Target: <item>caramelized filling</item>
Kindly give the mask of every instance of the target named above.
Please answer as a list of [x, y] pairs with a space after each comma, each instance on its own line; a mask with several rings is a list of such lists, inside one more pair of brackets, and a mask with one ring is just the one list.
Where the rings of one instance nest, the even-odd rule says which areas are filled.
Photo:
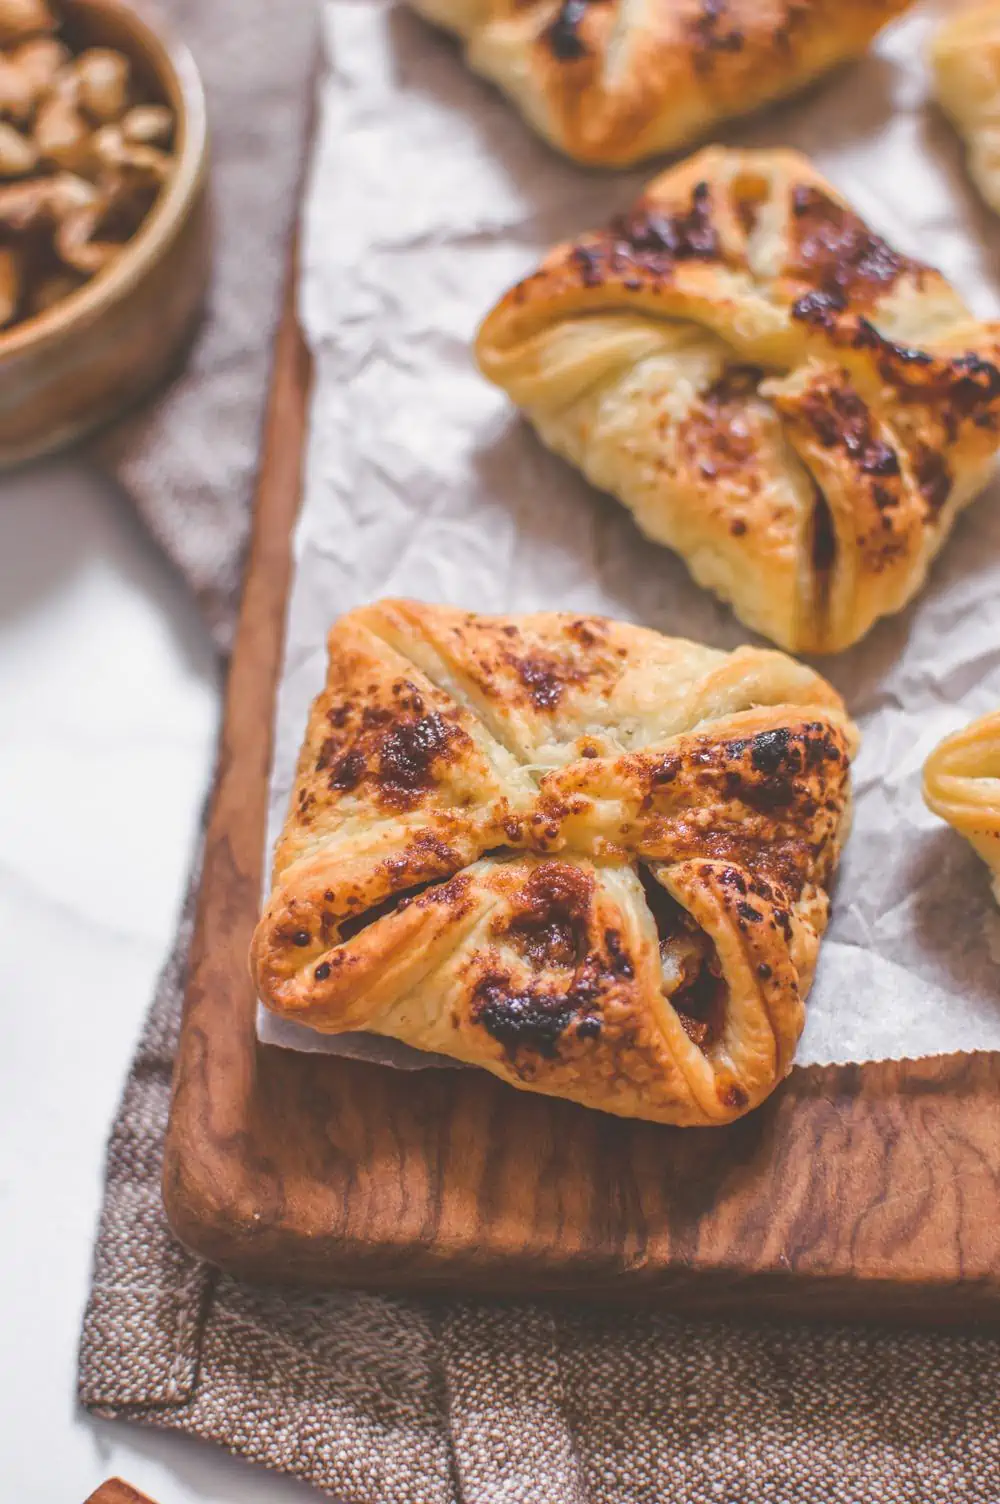
[[344, 919], [339, 925], [339, 943], [344, 943], [389, 914], [404, 909], [425, 891], [440, 884], [443, 879], [435, 878], [392, 894], [376, 905]]
[[814, 578], [813, 589], [813, 601], [816, 615], [824, 625], [828, 620], [832, 580], [837, 554], [837, 539], [831, 511], [825, 496], [818, 485], [814, 485], [814, 504], [811, 521], [810, 558]]
[[661, 885], [647, 868], [641, 865], [639, 871], [647, 901], [658, 932], [662, 977], [662, 988], [689, 1038], [705, 1053], [717, 1042], [723, 1032], [728, 991], [716, 949], [710, 937]]
[[760, 209], [769, 196], [769, 184], [766, 178], [759, 175], [743, 172], [734, 180], [731, 191], [733, 203], [738, 217], [745, 234], [749, 238], [755, 231]]

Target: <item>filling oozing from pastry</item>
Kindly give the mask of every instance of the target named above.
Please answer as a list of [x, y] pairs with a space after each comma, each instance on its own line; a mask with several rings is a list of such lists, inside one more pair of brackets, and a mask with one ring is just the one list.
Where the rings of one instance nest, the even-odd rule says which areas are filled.
[[814, 484], [814, 504], [810, 524], [810, 555], [813, 577], [813, 607], [816, 618], [824, 622], [828, 620], [830, 609], [830, 597], [837, 553], [837, 539], [832, 514], [828, 501], [819, 486]]
[[495, 965], [477, 981], [472, 1010], [473, 1019], [503, 1046], [510, 1062], [518, 1062], [518, 1069], [531, 1070], [531, 1053], [553, 1060], [567, 1031], [583, 1042], [601, 1036], [602, 1022], [596, 1003], [601, 979], [589, 944], [588, 919], [592, 911], [595, 881], [591, 873], [572, 864], [555, 859], [541, 862], [498, 909], [490, 928]]
[[339, 925], [339, 942], [344, 943], [350, 940], [379, 920], [395, 912], [405, 909], [419, 896], [431, 888], [440, 885], [445, 879], [435, 878], [391, 894], [379, 903], [346, 918]]
[[[548, 892], [542, 891], [541, 901], [514, 916], [506, 927], [506, 939], [534, 968], [552, 971], [576, 970], [587, 954], [587, 934], [583, 921], [583, 911], [572, 888], [563, 893], [553, 880]], [[572, 868], [559, 869], [572, 873]]]
[[706, 1054], [722, 1036], [728, 999], [728, 989], [715, 945], [711, 938], [662, 886], [647, 868], [640, 866], [640, 875], [648, 904], [658, 932], [663, 992], [678, 1016], [686, 1034]]
[[769, 197], [770, 185], [765, 175], [748, 172], [741, 172], [733, 180], [731, 190], [732, 198], [741, 224], [746, 234], [751, 235], [756, 226], [760, 209]]

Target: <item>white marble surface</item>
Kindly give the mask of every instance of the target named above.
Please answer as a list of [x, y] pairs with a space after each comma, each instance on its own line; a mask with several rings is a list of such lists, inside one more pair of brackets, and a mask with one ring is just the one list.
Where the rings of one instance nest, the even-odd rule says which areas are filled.
[[21, 1504], [79, 1504], [106, 1476], [121, 1474], [164, 1504], [305, 1500], [313, 1491], [261, 1472], [208, 1446], [130, 1425], [95, 1421], [76, 1410], [74, 1395], [76, 1348], [98, 1211], [105, 1140], [140, 1024], [171, 936], [202, 795], [210, 768], [218, 710], [215, 658], [188, 596], [148, 540], [125, 499], [78, 464], [64, 463], [21, 472], [0, 481], [0, 985], [4, 1022], [0, 1080], [0, 1498]]

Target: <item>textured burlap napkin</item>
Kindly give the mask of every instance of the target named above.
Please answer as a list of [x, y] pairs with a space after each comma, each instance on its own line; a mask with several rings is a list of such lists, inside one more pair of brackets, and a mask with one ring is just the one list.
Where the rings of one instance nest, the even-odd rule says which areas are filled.
[[[80, 1396], [89, 1409], [214, 1440], [255, 1462], [301, 1476], [351, 1504], [647, 1504], [809, 1500], [811, 1504], [997, 1504], [1000, 1499], [1000, 1343], [989, 1337], [683, 1323], [666, 1315], [256, 1290], [214, 1273], [178, 1248], [164, 1222], [158, 1183], [191, 922], [190, 898], [111, 1132], [106, 1191], [80, 1353]], [[196, 51], [209, 87], [215, 134], [217, 273], [210, 315], [184, 374], [159, 402], [100, 441], [94, 451], [132, 493], [152, 530], [190, 582], [218, 643], [226, 647], [233, 620], [270, 349], [301, 168], [316, 20], [306, 0], [174, 0], [167, 8]]]

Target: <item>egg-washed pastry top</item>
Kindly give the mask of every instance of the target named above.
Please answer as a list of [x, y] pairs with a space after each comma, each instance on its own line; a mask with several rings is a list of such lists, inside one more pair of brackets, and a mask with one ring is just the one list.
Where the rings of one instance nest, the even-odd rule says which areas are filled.
[[966, 143], [969, 171], [983, 198], [1000, 213], [1000, 0], [992, 0], [971, 9], [959, 10], [939, 27], [931, 41], [930, 58], [935, 94]]
[[625, 0], [410, 0], [416, 10], [462, 37], [469, 66], [501, 87], [545, 140], [581, 162], [617, 167], [691, 143], [722, 121], [794, 92], [844, 60], [861, 55], [883, 25], [907, 8], [911, 0], [650, 0], [626, 5]]
[[342, 617], [330, 633], [328, 682], [311, 709], [285, 829], [276, 848], [271, 896], [252, 942], [252, 964], [261, 1000], [278, 1014], [327, 1033], [366, 1029], [485, 1068], [511, 1084], [619, 1114], [678, 1124], [726, 1123], [762, 1101], [790, 1068], [828, 910], [827, 889], [845, 830], [855, 732], [836, 693], [816, 673], [778, 653], [747, 648], [728, 654], [607, 619], [555, 613], [497, 618], [405, 601], [384, 601]]
[[630, 508], [643, 532], [681, 553], [696, 580], [728, 601], [743, 621], [791, 651], [835, 652], [859, 640], [880, 616], [901, 609], [918, 591], [959, 510], [979, 492], [993, 473], [1000, 426], [1000, 324], [978, 322], [939, 272], [894, 249], [797, 152], [709, 149], [655, 179], [629, 212], [604, 230], [554, 248], [537, 271], [509, 291], [486, 317], [475, 345], [481, 370], [521, 407], [546, 443]]
[[1000, 711], [983, 717], [942, 741], [927, 760], [924, 771], [924, 797], [930, 809], [966, 838], [992, 870], [994, 895], [1000, 903]]

